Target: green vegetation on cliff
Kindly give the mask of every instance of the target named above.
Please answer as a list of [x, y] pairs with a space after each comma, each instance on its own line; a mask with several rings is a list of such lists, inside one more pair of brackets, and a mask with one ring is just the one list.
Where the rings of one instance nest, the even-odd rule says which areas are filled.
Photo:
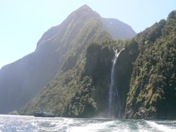
[[96, 20], [87, 21], [86, 24], [74, 41], [75, 42], [72, 46], [69, 53], [65, 57], [61, 70], [44, 88], [36, 97], [21, 109], [21, 114], [32, 114], [36, 111], [51, 111], [59, 116], [80, 117], [103, 116], [107, 116], [110, 80], [111, 69], [112, 65], [112, 60], [114, 56], [114, 49], [120, 49], [125, 48], [119, 56], [115, 66], [115, 74], [116, 88], [118, 91], [119, 96], [118, 100], [121, 107], [120, 112], [121, 116], [125, 116], [127, 118], [145, 118], [149, 119], [154, 118], [168, 118], [166, 119], [176, 118], [175, 108], [176, 110], [176, 28], [176, 11], [172, 11], [166, 20], [162, 20], [139, 34], [130, 40], [120, 40], [114, 41], [103, 29], [100, 21]]
[[[57, 115], [60, 116], [88, 117], [93, 115], [100, 111], [105, 112], [105, 107], [107, 110], [107, 102], [108, 98], [107, 96], [109, 85], [109, 81], [110, 71], [112, 63], [113, 54], [111, 46], [117, 42], [111, 40], [111, 41], [108, 40], [101, 43], [90, 43], [88, 47], [85, 47], [85, 52], [82, 53], [82, 55], [73, 68], [66, 71], [64, 70], [56, 75], [54, 79], [47, 85], [45, 87], [40, 94], [22, 108], [21, 113], [28, 114], [32, 114], [36, 111], [51, 111]], [[66, 62], [65, 63], [63, 68], [70, 64]]]
[[[102, 116], [107, 116], [108, 106], [108, 97], [110, 82], [110, 77], [112, 64], [112, 60], [114, 56], [114, 52], [113, 49], [120, 49], [125, 47], [125, 50], [121, 54], [116, 66], [118, 74], [117, 73], [116, 77], [119, 81], [118, 85], [119, 89], [121, 104], [123, 104], [122, 108], [121, 113], [123, 113], [125, 109], [125, 103], [127, 95], [129, 88], [130, 77], [132, 72], [132, 63], [136, 59], [138, 52], [138, 47], [135, 42], [131, 41], [121, 41], [123, 40], [114, 41], [109, 39], [98, 43], [90, 43], [89, 46], [85, 47], [85, 52], [83, 52], [81, 57], [73, 68], [66, 71], [62, 71], [62, 73], [57, 74], [55, 78], [47, 85], [45, 87], [40, 94], [22, 108], [21, 111], [22, 114], [32, 114], [36, 111], [51, 111], [59, 116], [83, 117]], [[65, 66], [70, 63], [67, 63], [63, 66]]]
[[176, 35], [176, 12], [174, 11], [169, 14], [168, 20], [162, 20], [138, 35], [137, 34], [136, 40], [139, 44], [139, 54], [134, 64], [133, 73], [131, 78], [130, 89], [127, 100], [126, 117], [129, 118], [176, 118], [176, 112], [175, 114], [176, 104]]

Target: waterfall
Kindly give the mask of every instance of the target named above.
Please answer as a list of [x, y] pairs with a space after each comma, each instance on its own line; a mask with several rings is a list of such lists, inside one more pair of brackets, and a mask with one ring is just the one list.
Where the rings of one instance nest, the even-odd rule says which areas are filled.
[[[118, 91], [115, 84], [118, 82], [115, 82], [115, 67], [117, 59], [122, 50], [124, 50], [123, 48], [119, 53], [116, 49], [115, 51], [115, 55], [114, 57], [112, 66], [111, 71], [111, 81], [109, 90], [109, 94], [108, 109], [108, 117], [109, 117], [111, 118], [115, 116], [116, 105], [114, 104], [118, 104], [119, 104], [119, 108], [120, 106], [120, 102], [121, 101], [117, 100], [118, 95]], [[116, 103], [116, 99], [118, 102]]]

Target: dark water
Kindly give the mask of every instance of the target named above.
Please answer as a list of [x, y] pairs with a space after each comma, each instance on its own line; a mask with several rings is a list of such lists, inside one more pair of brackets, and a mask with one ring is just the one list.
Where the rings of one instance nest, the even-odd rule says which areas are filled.
[[176, 121], [171, 121], [167, 120], [157, 121], [137, 120], [128, 120], [108, 119], [88, 119], [68, 118], [39, 118], [31, 116], [16, 116], [0, 115], [0, 132], [176, 132]]

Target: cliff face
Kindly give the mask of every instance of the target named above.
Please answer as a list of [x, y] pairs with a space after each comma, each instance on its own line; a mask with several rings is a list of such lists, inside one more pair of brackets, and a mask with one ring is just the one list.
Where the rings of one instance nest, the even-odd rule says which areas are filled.
[[[108, 99], [108, 92], [110, 81], [109, 76], [110, 78], [111, 64], [112, 66], [113, 51], [109, 44], [116, 44], [112, 40], [101, 43], [91, 43], [85, 50], [82, 54], [75, 67], [56, 75], [54, 79], [45, 87], [43, 91], [39, 94], [30, 102], [24, 106], [21, 110], [21, 114], [31, 114], [36, 111], [40, 110], [41, 111], [51, 111], [59, 116], [87, 117], [91, 117], [94, 115], [100, 114], [106, 116], [107, 111]], [[64, 65], [67, 66], [68, 62]]]
[[[3, 67], [0, 71], [0, 113], [7, 113], [14, 110], [19, 110], [24, 104], [30, 100], [42, 89], [44, 85], [48, 84], [48, 82], [52, 80], [55, 75], [69, 70], [74, 68], [77, 63], [80, 63], [80, 59], [85, 49], [91, 42], [96, 41], [102, 41], [103, 39], [120, 38], [125, 38], [134, 37], [135, 33], [128, 25], [124, 24], [124, 29], [114, 29], [112, 27], [116, 26], [119, 20], [113, 20], [116, 25], [107, 23], [108, 22], [104, 23], [105, 19], [91, 9], [85, 5], [77, 10], [70, 14], [64, 22], [57, 26], [53, 27], [46, 32], [44, 34], [38, 42], [37, 47], [34, 53], [32, 53], [13, 63]], [[114, 38], [113, 34], [116, 32], [124, 35], [115, 36]], [[126, 29], [129, 28], [129, 35]], [[123, 25], [122, 21], [120, 25]], [[107, 26], [109, 28], [103, 28]]]

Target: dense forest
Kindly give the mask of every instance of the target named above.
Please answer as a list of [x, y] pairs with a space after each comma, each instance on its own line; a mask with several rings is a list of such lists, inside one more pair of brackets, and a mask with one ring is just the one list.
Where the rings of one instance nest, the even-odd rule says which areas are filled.
[[133, 72], [131, 77], [130, 88], [126, 104], [126, 117], [129, 118], [176, 118], [176, 112], [175, 114], [176, 104], [176, 35], [176, 11], [172, 11], [168, 16], [167, 20], [161, 20], [160, 22], [156, 23], [151, 27], [147, 29], [143, 32], [137, 35], [134, 39], [138, 43], [139, 49], [139, 55], [134, 63]]

